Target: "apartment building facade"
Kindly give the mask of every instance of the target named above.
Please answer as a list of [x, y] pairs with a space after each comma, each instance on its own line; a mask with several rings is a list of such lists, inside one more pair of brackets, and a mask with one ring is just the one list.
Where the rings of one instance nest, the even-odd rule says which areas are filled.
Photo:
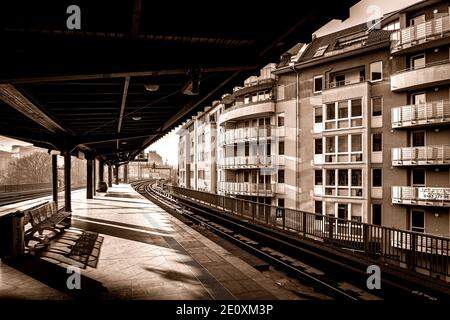
[[[430, 0], [387, 15], [377, 24], [365, 23], [314, 39], [308, 44], [298, 44], [285, 54], [276, 66], [272, 64], [263, 69], [260, 76], [247, 79], [242, 87], [236, 88], [232, 94], [225, 95], [217, 106], [217, 189], [210, 188], [211, 192], [352, 220], [440, 235], [450, 235], [450, 59], [450, 7], [447, 1]], [[190, 185], [185, 186], [198, 189], [194, 184], [196, 171], [191, 168]], [[180, 144], [185, 147], [189, 144], [180, 137]], [[191, 167], [196, 159], [190, 155]], [[189, 146], [195, 148], [191, 138]]]

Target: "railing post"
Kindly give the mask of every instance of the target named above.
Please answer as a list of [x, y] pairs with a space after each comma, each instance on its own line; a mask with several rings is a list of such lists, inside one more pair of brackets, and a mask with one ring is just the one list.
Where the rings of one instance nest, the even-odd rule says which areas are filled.
[[363, 249], [365, 254], [368, 254], [369, 252], [369, 225], [365, 224], [363, 224]]
[[302, 224], [303, 236], [306, 237], [307, 228], [306, 227], [306, 212], [301, 211], [302, 217]]
[[334, 223], [334, 218], [330, 217], [328, 217], [329, 221], [329, 241], [331, 242], [333, 241], [333, 237]]
[[416, 261], [417, 251], [416, 253], [417, 247], [417, 235], [413, 233], [411, 233], [411, 239], [410, 243], [411, 251], [409, 265], [409, 267], [411, 271], [415, 271]]

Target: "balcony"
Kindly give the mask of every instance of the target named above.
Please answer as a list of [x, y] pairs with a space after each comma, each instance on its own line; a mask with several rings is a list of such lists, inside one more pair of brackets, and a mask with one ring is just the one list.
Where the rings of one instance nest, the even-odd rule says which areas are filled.
[[449, 14], [441, 17], [429, 20], [423, 23], [413, 26], [401, 29], [391, 34], [391, 52], [394, 53], [401, 51], [406, 52], [408, 48], [413, 48], [419, 45], [427, 44], [427, 43], [445, 38], [450, 35], [450, 21]]
[[219, 125], [220, 125], [227, 121], [255, 117], [270, 115], [275, 112], [275, 104], [273, 100], [263, 100], [265, 101], [254, 102], [256, 103], [243, 104], [237, 105], [225, 110], [219, 117], [219, 122], [218, 120]]
[[446, 124], [450, 124], [450, 101], [438, 101], [423, 104], [400, 106], [392, 109], [392, 128], [402, 128]]
[[438, 145], [434, 146], [416, 147], [392, 148], [392, 166], [401, 166], [424, 165], [450, 165], [450, 145]]
[[450, 83], [450, 64], [448, 59], [446, 60], [440, 61], [427, 64], [423, 67], [403, 70], [391, 75], [391, 91], [395, 92], [420, 89], [430, 86], [438, 86]]
[[327, 89], [323, 90], [322, 95], [322, 103], [327, 103], [355, 98], [365, 97], [369, 95], [370, 82], [366, 81], [363, 77], [353, 79], [352, 82], [348, 80], [340, 82], [332, 82], [328, 85]]
[[243, 195], [256, 196], [273, 196], [275, 192], [275, 184], [264, 184], [245, 182], [219, 182], [218, 187], [218, 191], [225, 194]]
[[220, 133], [218, 141], [219, 146], [227, 145], [236, 143], [240, 143], [248, 141], [254, 141], [270, 139], [272, 136], [276, 135], [276, 130], [274, 126], [267, 126], [263, 127], [250, 127], [234, 129], [228, 129], [224, 132]]
[[425, 206], [450, 207], [450, 188], [432, 187], [420, 187], [398, 186], [392, 186], [392, 204], [399, 204], [408, 205]]
[[228, 169], [240, 169], [253, 168], [268, 167], [272, 165], [271, 156], [241, 156], [239, 157], [227, 157], [218, 159], [218, 164], [221, 168]]

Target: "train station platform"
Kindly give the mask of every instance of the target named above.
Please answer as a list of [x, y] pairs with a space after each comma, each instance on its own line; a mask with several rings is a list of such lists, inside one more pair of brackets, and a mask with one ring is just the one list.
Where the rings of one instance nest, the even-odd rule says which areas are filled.
[[[16, 264], [0, 262], [0, 299], [65, 299], [80, 298], [119, 299], [161, 299], [166, 300], [213, 299], [228, 300], [251, 299], [299, 299], [298, 296], [279, 286], [274, 281], [239, 258], [163, 210], [136, 192], [127, 183], [110, 187], [108, 192], [99, 194], [92, 199], [86, 199], [85, 191], [72, 191], [72, 225], [61, 236], [52, 241], [51, 245], [40, 254]], [[77, 267], [81, 272], [81, 289], [68, 289], [67, 282], [72, 273], [67, 271], [69, 266]], [[79, 250], [74, 253], [74, 247]]]

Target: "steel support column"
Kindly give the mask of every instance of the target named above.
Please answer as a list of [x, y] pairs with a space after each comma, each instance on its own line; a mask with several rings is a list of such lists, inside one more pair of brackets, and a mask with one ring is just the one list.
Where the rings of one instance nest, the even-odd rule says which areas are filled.
[[128, 164], [125, 164], [124, 167], [124, 174], [123, 181], [124, 183], [128, 183]]
[[119, 185], [119, 167], [117, 164], [115, 167], [115, 184], [118, 185]]
[[112, 165], [110, 164], [108, 164], [108, 187], [112, 187]]
[[68, 149], [64, 151], [64, 179], [65, 201], [65, 211], [71, 212], [72, 211], [71, 204], [71, 157], [70, 150], [68, 147]]
[[52, 154], [52, 194], [53, 200], [56, 204], [56, 208], [58, 204], [58, 175], [57, 160], [57, 156], [56, 154]]
[[89, 199], [93, 199], [93, 161], [91, 157], [87, 157], [89, 158], [86, 158], [86, 166], [87, 170], [86, 181], [86, 198]]

